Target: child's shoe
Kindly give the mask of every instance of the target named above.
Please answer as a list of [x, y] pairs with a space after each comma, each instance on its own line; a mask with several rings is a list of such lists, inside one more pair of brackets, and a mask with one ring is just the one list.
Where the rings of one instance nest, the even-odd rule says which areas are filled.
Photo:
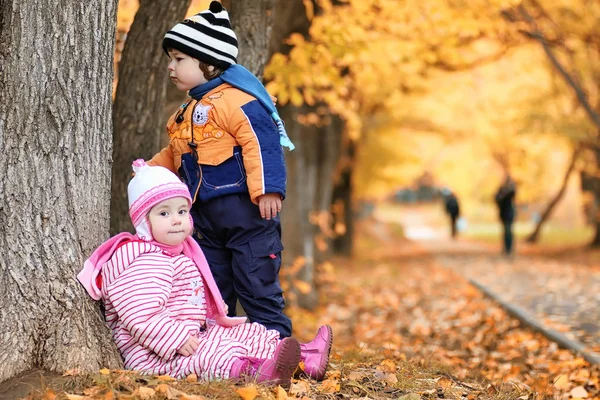
[[299, 363], [301, 353], [300, 344], [296, 339], [288, 337], [281, 340], [276, 349], [273, 358], [265, 360], [260, 366], [256, 374], [257, 383], [262, 383], [280, 385], [285, 388], [289, 388], [291, 384], [291, 378]]
[[329, 360], [333, 337], [332, 328], [328, 325], [323, 325], [318, 330], [316, 337], [310, 342], [304, 344], [300, 344], [301, 352], [301, 359], [304, 363], [304, 372], [313, 379], [320, 381], [324, 379]]
[[284, 338], [279, 342], [272, 359], [262, 359], [246, 357], [236, 361], [233, 365], [230, 374], [230, 378], [253, 378], [259, 383], [279, 385], [285, 388], [289, 388], [291, 384], [291, 378], [300, 361], [300, 344], [295, 338]]

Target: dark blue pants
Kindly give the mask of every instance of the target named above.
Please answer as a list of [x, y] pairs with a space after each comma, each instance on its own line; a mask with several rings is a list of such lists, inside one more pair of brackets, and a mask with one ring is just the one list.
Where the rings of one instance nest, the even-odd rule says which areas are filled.
[[251, 321], [260, 323], [268, 328], [279, 331], [282, 338], [291, 336], [291, 320], [283, 314], [285, 304], [278, 276], [281, 265], [281, 230], [279, 217], [268, 220], [261, 218], [258, 206], [252, 203], [247, 194], [232, 194], [212, 199], [207, 202], [196, 201], [192, 210], [194, 222], [194, 237], [203, 250], [222, 296], [229, 309], [229, 316], [236, 316], [236, 301], [238, 300]]
[[513, 219], [503, 219], [502, 221], [504, 230], [503, 237], [504, 250], [505, 254], [510, 254], [512, 253], [513, 241], [513, 236], [512, 227]]

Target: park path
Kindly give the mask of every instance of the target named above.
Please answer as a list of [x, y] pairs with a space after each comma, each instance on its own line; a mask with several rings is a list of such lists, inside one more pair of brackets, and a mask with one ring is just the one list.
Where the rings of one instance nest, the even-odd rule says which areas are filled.
[[586, 256], [582, 251], [556, 254], [529, 251], [519, 254], [519, 244], [517, 244], [517, 254], [510, 259], [500, 254], [500, 247], [471, 242], [460, 238], [452, 240], [449, 236], [447, 227], [436, 224], [431, 218], [426, 209], [417, 207], [407, 207], [400, 213], [375, 214], [378, 221], [389, 223], [397, 223], [403, 226], [405, 237], [421, 246], [423, 251], [430, 254], [439, 265], [453, 270], [472, 282], [504, 305], [523, 312], [542, 328], [557, 332], [600, 361], [600, 263], [594, 263], [592, 257]]

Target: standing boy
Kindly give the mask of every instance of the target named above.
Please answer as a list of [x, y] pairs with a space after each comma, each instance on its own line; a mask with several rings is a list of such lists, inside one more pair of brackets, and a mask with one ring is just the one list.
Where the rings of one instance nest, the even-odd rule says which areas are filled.
[[238, 49], [237, 38], [230, 24], [228, 13], [219, 2], [213, 1], [208, 9], [179, 23], [166, 33], [162, 46], [171, 59], [168, 68], [172, 80], [179, 90], [188, 92], [190, 99], [168, 120], [167, 128], [171, 142], [148, 163], [163, 166], [177, 173], [188, 186], [193, 200], [194, 237], [203, 250], [223, 298], [229, 308], [229, 316], [235, 316], [237, 299], [241, 304], [250, 320], [279, 331], [281, 338], [291, 336], [291, 320], [283, 314], [284, 300], [278, 276], [281, 264], [282, 243], [279, 216], [286, 189], [286, 173], [282, 145], [293, 149], [271, 98], [262, 84], [245, 68], [236, 64]]

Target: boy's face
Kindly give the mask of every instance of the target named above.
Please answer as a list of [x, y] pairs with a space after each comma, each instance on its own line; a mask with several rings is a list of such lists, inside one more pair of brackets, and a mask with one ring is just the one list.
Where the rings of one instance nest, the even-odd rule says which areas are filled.
[[171, 60], [168, 67], [170, 77], [173, 82], [180, 91], [187, 91], [199, 85], [208, 82], [199, 66], [199, 60], [189, 56], [175, 49], [169, 49], [168, 52]]
[[166, 200], [154, 206], [150, 211], [148, 215], [151, 230], [154, 240], [164, 244], [173, 246], [181, 244], [192, 232], [192, 226], [190, 217], [188, 200], [182, 197], [179, 197]]

